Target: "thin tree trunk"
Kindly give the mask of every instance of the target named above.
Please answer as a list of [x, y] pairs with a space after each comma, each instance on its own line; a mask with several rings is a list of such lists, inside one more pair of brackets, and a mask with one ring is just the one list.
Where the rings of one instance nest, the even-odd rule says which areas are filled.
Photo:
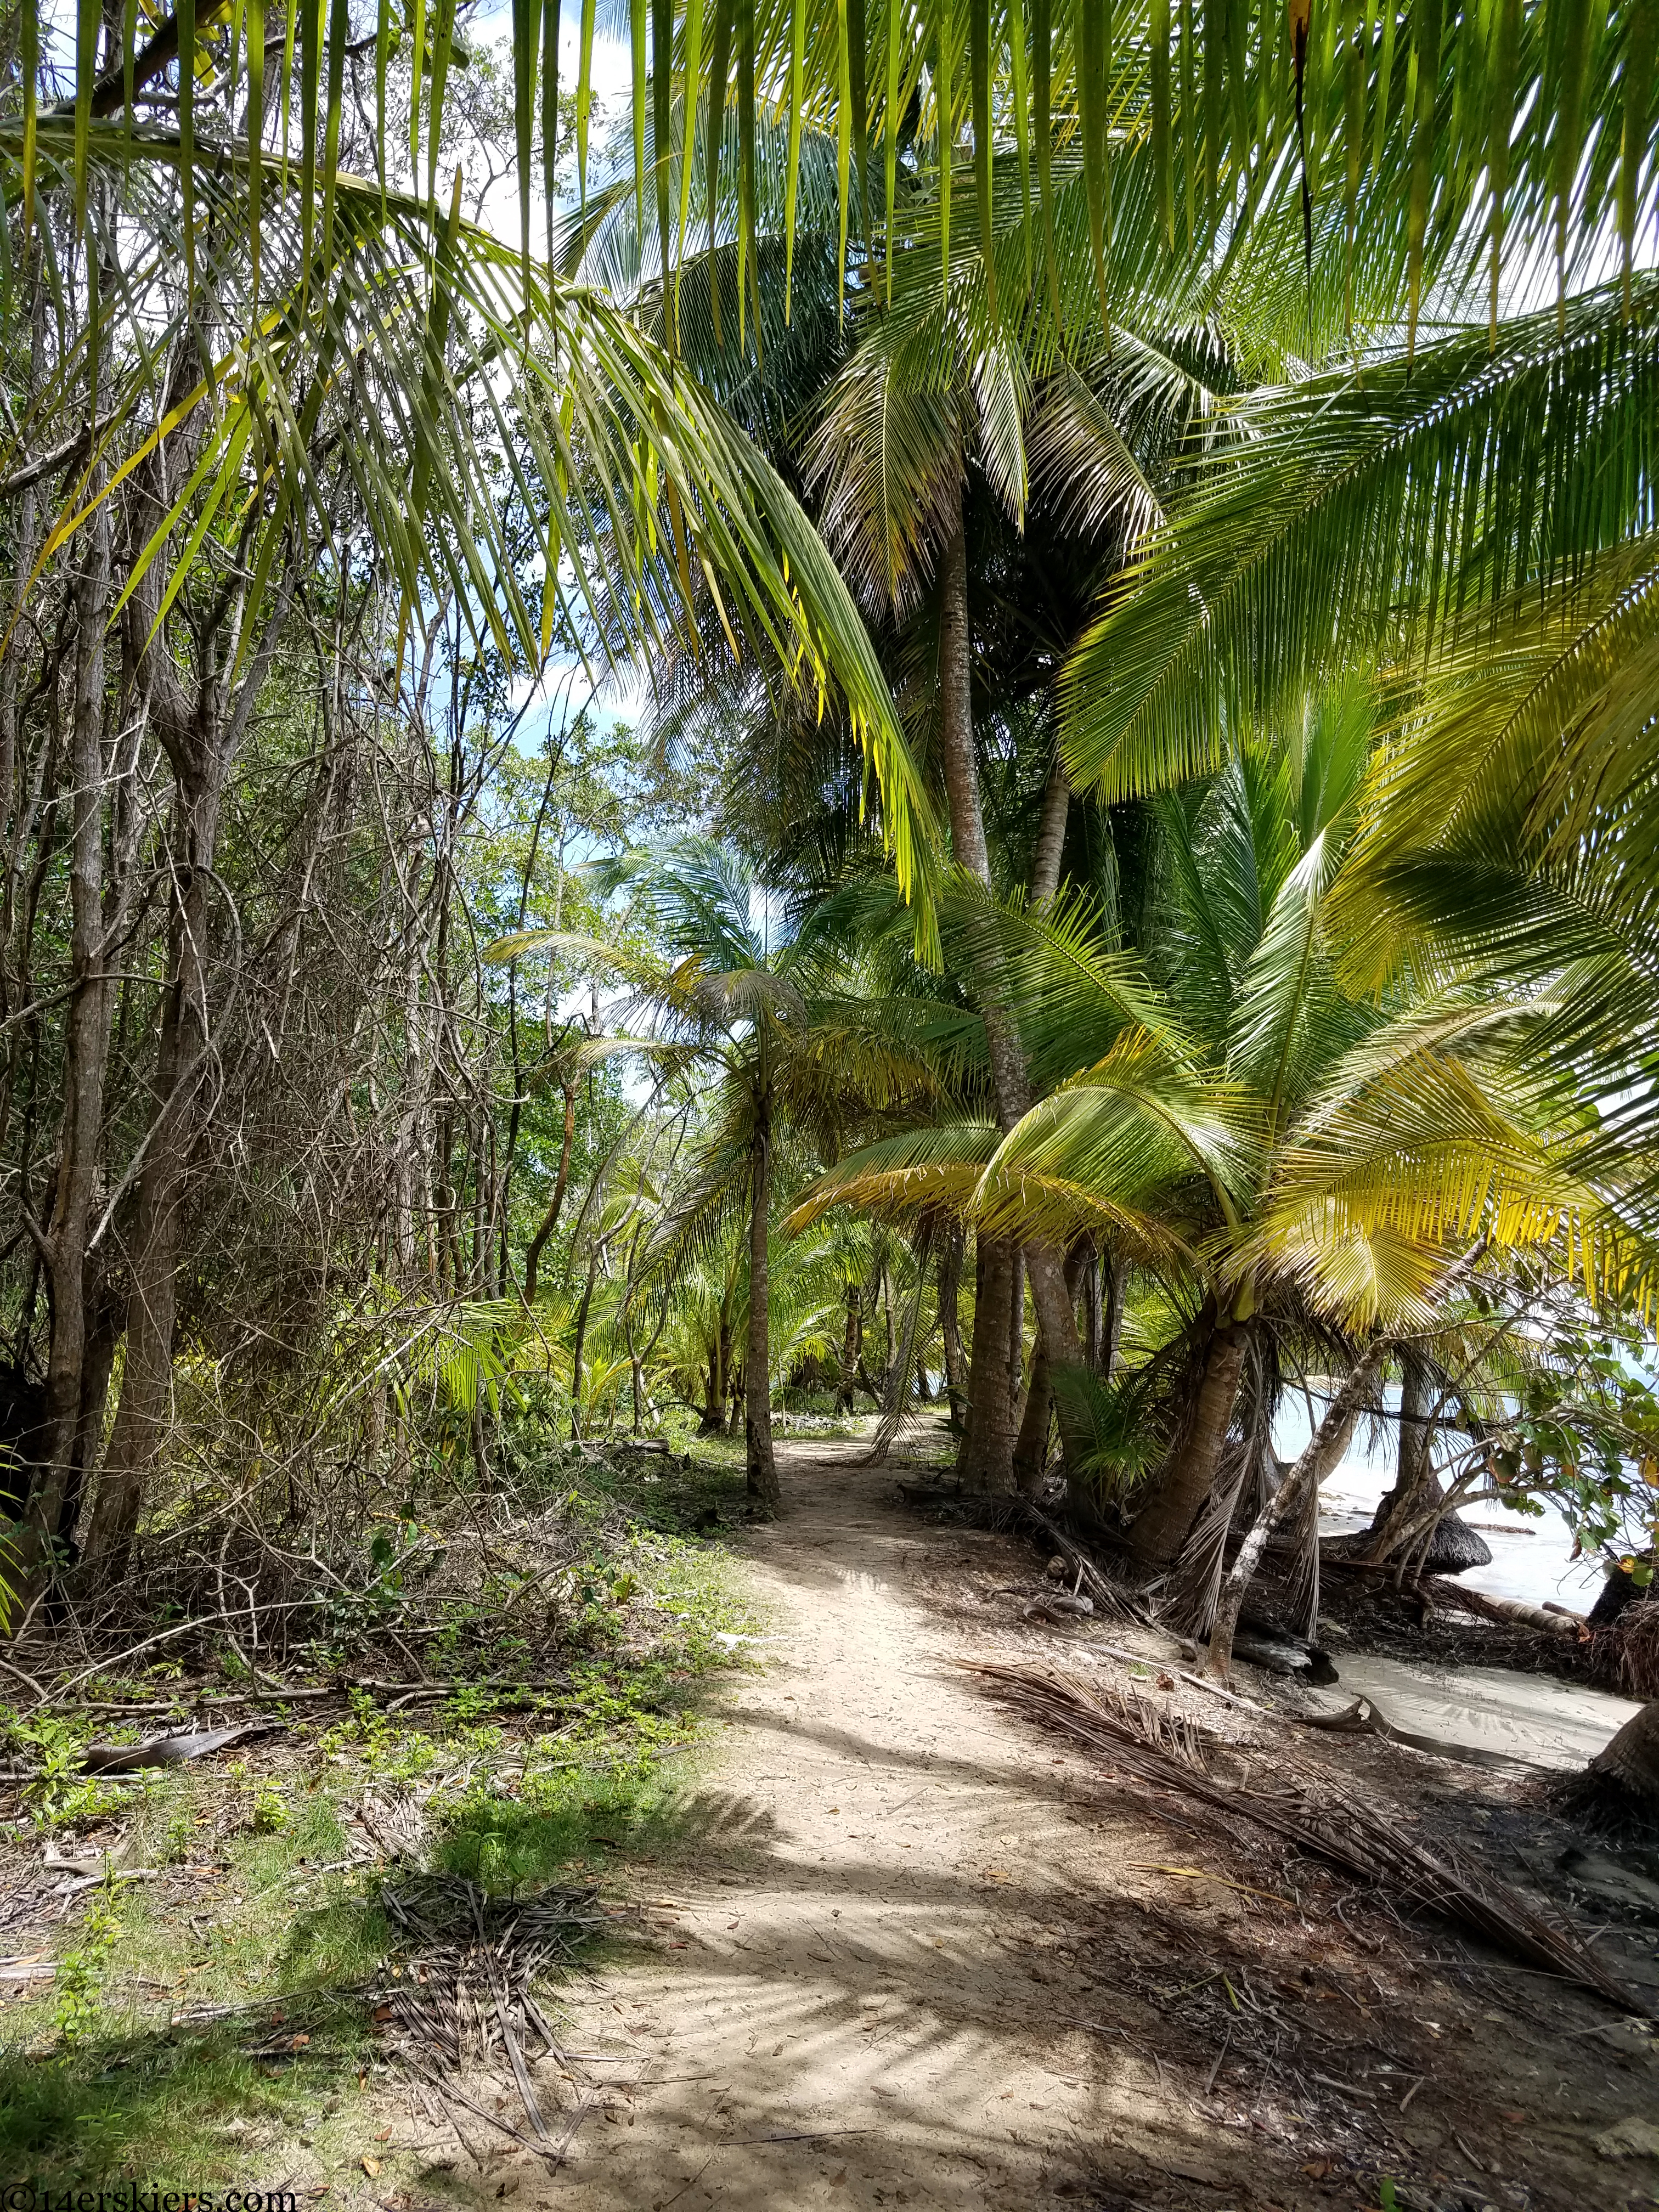
[[580, 1407], [586, 1335], [599, 1259], [598, 1247], [591, 1254], [583, 1294], [578, 1310], [573, 1357], [572, 1378], [572, 1438], [575, 1439], [580, 1437]]
[[526, 1250], [524, 1294], [526, 1305], [533, 1304], [537, 1295], [540, 1256], [557, 1224], [567, 1190], [574, 1139], [577, 1094], [574, 1085], [563, 1085], [565, 1112], [560, 1161], [551, 1201]]
[[205, 749], [204, 775], [178, 789], [174, 867], [182, 891], [174, 907], [169, 944], [170, 986], [165, 994], [155, 1076], [155, 1109], [139, 1185], [123, 1381], [107, 1461], [93, 1510], [88, 1547], [102, 1580], [121, 1577], [143, 1505], [143, 1490], [170, 1419], [179, 1250], [187, 1163], [195, 1134], [194, 1098], [209, 1050], [207, 959], [214, 892], [210, 871], [218, 829], [224, 759], [216, 745]]
[[769, 1518], [778, 1511], [781, 1499], [775, 1459], [771, 1426], [769, 1305], [769, 1240], [771, 1157], [769, 1123], [763, 1117], [757, 1131], [755, 1148], [750, 1238], [748, 1337], [745, 1359], [747, 1484], [751, 1511]]
[[1115, 1376], [1121, 1342], [1123, 1316], [1123, 1262], [1108, 1251], [1101, 1255], [1101, 1266], [1105, 1295], [1105, 1314], [1099, 1370], [1103, 1380], [1109, 1383]]
[[105, 638], [111, 578], [111, 529], [107, 502], [100, 502], [91, 526], [87, 557], [74, 586], [77, 624], [75, 691], [70, 732], [71, 794], [70, 994], [65, 1027], [63, 1099], [53, 1205], [45, 1239], [51, 1322], [39, 1469], [30, 1501], [31, 1543], [38, 1556], [49, 1557], [57, 1540], [66, 1498], [77, 1489], [88, 1321], [88, 1252], [102, 1158], [104, 1108], [110, 1033], [108, 986], [99, 974], [103, 964]]
[[1176, 1556], [1212, 1489], [1237, 1395], [1247, 1338], [1244, 1327], [1230, 1324], [1216, 1328], [1210, 1340], [1189, 1429], [1151, 1498], [1135, 1517], [1128, 1536], [1134, 1556], [1147, 1565], [1164, 1565]]
[[945, 1237], [939, 1262], [939, 1299], [945, 1382], [950, 1407], [951, 1425], [958, 1431], [963, 1427], [965, 1412], [965, 1369], [959, 1313], [959, 1293], [963, 1260], [963, 1234], [959, 1225], [953, 1225]]
[[1209, 1640], [1207, 1669], [1225, 1678], [1230, 1671], [1233, 1641], [1243, 1599], [1270, 1536], [1304, 1497], [1308, 1484], [1316, 1490], [1345, 1453], [1366, 1394], [1388, 1348], [1388, 1339], [1378, 1339], [1358, 1362], [1333, 1400], [1306, 1447], [1263, 1507], [1223, 1582]]

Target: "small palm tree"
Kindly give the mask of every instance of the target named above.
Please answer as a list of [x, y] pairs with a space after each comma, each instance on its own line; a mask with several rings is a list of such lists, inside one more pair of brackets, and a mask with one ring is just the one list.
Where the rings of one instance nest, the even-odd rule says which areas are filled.
[[776, 914], [750, 866], [727, 848], [691, 836], [596, 864], [592, 878], [602, 895], [629, 890], [645, 908], [661, 952], [635, 956], [595, 939], [525, 932], [492, 948], [497, 960], [553, 945], [620, 977], [653, 1033], [642, 1048], [699, 1071], [708, 1084], [700, 1129], [683, 1158], [678, 1191], [635, 1273], [636, 1282], [666, 1276], [716, 1242], [736, 1215], [746, 1222], [747, 1328], [744, 1369], [749, 1498], [754, 1512], [771, 1516], [781, 1504], [770, 1421], [769, 1234], [780, 1164], [792, 1147], [813, 1146], [819, 1158], [834, 1158], [854, 1132], [939, 1097], [942, 1087], [910, 1010], [860, 994], [843, 910], [828, 903], [798, 922]]

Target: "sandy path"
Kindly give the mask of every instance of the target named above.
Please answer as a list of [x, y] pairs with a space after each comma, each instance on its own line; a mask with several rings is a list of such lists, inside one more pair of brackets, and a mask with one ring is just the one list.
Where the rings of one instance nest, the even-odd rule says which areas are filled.
[[754, 1577], [778, 1625], [765, 1673], [740, 1678], [733, 1696], [704, 1858], [671, 1877], [678, 1911], [656, 1911], [662, 1948], [574, 2000], [580, 2048], [632, 2051], [616, 2075], [639, 2085], [584, 2122], [556, 2197], [570, 2208], [915, 2204], [1030, 2207], [1079, 2175], [1111, 2128], [1099, 2082], [1103, 2044], [1073, 2022], [1087, 2003], [1074, 1978], [1042, 1964], [1072, 1896], [1064, 1810], [1083, 1777], [951, 1677], [947, 1638], [904, 1594], [917, 1531], [891, 1504], [893, 1474], [853, 1466], [864, 1447], [820, 1446], [787, 1453], [787, 1516], [753, 1544]]

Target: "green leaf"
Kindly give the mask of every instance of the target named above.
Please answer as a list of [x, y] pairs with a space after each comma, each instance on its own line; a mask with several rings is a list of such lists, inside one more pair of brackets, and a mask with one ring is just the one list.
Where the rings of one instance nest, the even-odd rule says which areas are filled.
[[720, 172], [724, 145], [726, 100], [729, 81], [733, 0], [714, 0], [715, 8], [706, 132], [708, 238], [712, 323], [716, 347], [722, 346], [720, 270], [716, 250], [718, 215], [720, 204]]
[[[1622, 255], [1622, 277], [1626, 313], [1630, 306], [1633, 246], [1638, 222], [1641, 173], [1647, 147], [1653, 101], [1653, 81], [1659, 56], [1659, 0], [1631, 0], [1626, 20], [1625, 52], [1620, 74], [1622, 120], [1620, 162], [1619, 227]], [[1518, 0], [1507, 0], [1510, 6], [1518, 6]]]
[[[793, 258], [803, 118], [805, 48], [806, 24], [806, 0], [792, 0], [785, 209], [786, 282], [785, 319], [787, 324], [792, 314]], [[713, 231], [713, 194], [711, 191], [711, 252]], [[711, 267], [711, 286], [716, 282]]]
[[587, 161], [592, 100], [592, 63], [595, 29], [596, 0], [581, 0], [576, 123], [580, 204], [582, 215], [586, 220]]
[[[196, 51], [196, 0], [179, 0], [177, 13], [179, 30], [179, 173], [186, 292], [192, 297], [196, 289], [195, 251], [194, 100]], [[78, 224], [85, 198], [85, 174], [79, 169], [77, 158], [76, 203]], [[77, 90], [77, 148], [82, 138], [79, 94]], [[91, 80], [88, 67], [87, 88], [88, 116], [89, 120]], [[88, 0], [82, 0], [81, 18], [84, 27]]]
[[994, 266], [992, 188], [993, 166], [990, 31], [989, 0], [969, 0], [971, 85], [976, 192], [981, 255], [986, 285], [988, 313], [994, 325], [999, 318]]
[[[248, 99], [246, 127], [249, 146], [256, 150], [263, 148], [264, 118], [264, 0], [248, 0], [247, 14], [248, 57]], [[248, 169], [248, 213], [251, 304], [256, 317], [258, 310], [260, 271], [260, 234], [264, 173], [263, 160], [252, 159]]]
[[[75, 109], [74, 220], [77, 234], [84, 226], [88, 187], [88, 153], [93, 89], [96, 76], [98, 38], [102, 19], [101, 0], [77, 0]], [[182, 7], [179, 11], [181, 70], [180, 137], [188, 128], [185, 89], [185, 17]], [[194, 0], [191, 0], [191, 50], [193, 54]]]
[[326, 117], [325, 137], [323, 234], [323, 269], [325, 279], [335, 264], [335, 209], [346, 48], [350, 34], [348, 0], [331, 0], [329, 39]]
[[1155, 173], [1158, 220], [1167, 245], [1173, 248], [1172, 163], [1170, 101], [1170, 0], [1152, 0], [1150, 34], [1150, 77], [1152, 156]]
[[[514, 142], [518, 176], [521, 253], [526, 293], [530, 286], [531, 174], [539, 20], [538, 0], [512, 0]], [[529, 345], [529, 330], [526, 323], [525, 343]]]

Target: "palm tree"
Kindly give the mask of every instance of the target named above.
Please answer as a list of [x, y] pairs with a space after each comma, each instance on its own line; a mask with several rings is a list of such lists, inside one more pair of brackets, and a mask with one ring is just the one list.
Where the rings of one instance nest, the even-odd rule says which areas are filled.
[[937, 1100], [943, 1090], [928, 1037], [913, 1010], [858, 994], [847, 951], [843, 911], [831, 904], [797, 921], [774, 914], [765, 889], [736, 853], [692, 836], [594, 865], [593, 883], [602, 896], [627, 889], [645, 910], [663, 954], [635, 957], [591, 939], [532, 931], [500, 941], [491, 956], [501, 961], [547, 945], [618, 975], [656, 1028], [653, 1050], [700, 1071], [708, 1085], [700, 1126], [686, 1151], [673, 1202], [642, 1258], [638, 1278], [672, 1280], [680, 1267], [720, 1240], [726, 1225], [740, 1215], [747, 1224], [746, 1346], [744, 1364], [748, 1484], [752, 1510], [769, 1516], [781, 1504], [770, 1422], [771, 1342], [769, 1291], [771, 1225], [779, 1169], [791, 1146], [814, 1145], [822, 1158], [834, 1156], [853, 1130]]

